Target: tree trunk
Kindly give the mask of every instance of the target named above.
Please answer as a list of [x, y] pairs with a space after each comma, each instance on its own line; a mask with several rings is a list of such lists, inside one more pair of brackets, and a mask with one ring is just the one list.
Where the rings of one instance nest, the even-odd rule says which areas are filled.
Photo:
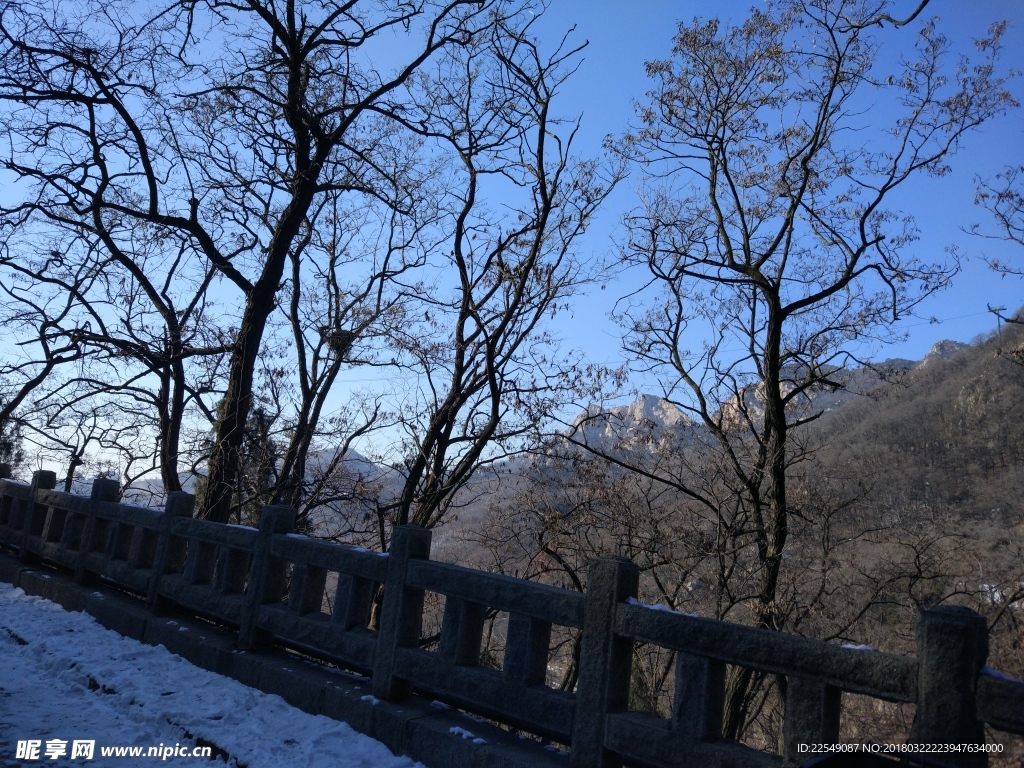
[[200, 517], [218, 522], [226, 522], [230, 519], [233, 493], [241, 466], [241, 452], [245, 427], [252, 404], [252, 386], [255, 366], [267, 321], [271, 311], [278, 281], [261, 280], [249, 297], [232, 355], [227, 386], [216, 431], [215, 442], [208, 466], [208, 478], [201, 506]]

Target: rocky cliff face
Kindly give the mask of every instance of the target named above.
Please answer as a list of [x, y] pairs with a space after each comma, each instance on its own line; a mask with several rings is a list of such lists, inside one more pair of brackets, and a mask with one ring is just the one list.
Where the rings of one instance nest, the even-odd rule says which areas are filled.
[[642, 395], [631, 404], [603, 409], [596, 407], [588, 408], [575, 419], [567, 433], [573, 440], [601, 450], [610, 450], [626, 444], [657, 442], [669, 434], [683, 431], [693, 427], [693, 422], [676, 406], [664, 399], [653, 395]]
[[[644, 394], [631, 404], [604, 408], [593, 406], [581, 413], [573, 422], [566, 434], [576, 442], [580, 442], [600, 451], [611, 452], [657, 446], [665, 447], [665, 441], [687, 439], [702, 430], [702, 425], [691, 418], [678, 406], [656, 395]], [[942, 341], [933, 346], [921, 362], [896, 357], [868, 367], [836, 371], [834, 378], [840, 387], [818, 386], [794, 401], [793, 406], [808, 415], [814, 412], [831, 413], [900, 379], [909, 373], [938, 361], [946, 361], [970, 346], [954, 341]], [[739, 399], [722, 404], [720, 414], [724, 423], [741, 427], [745, 415], [756, 423], [760, 418], [763, 407], [758, 387], [752, 385], [742, 391], [742, 409]], [[794, 374], [792, 380], [797, 382], [800, 377]]]
[[969, 345], [959, 342], [948, 340], [944, 340], [934, 344], [920, 364], [921, 366], [925, 366], [937, 361], [947, 361], [963, 350], [967, 349]]

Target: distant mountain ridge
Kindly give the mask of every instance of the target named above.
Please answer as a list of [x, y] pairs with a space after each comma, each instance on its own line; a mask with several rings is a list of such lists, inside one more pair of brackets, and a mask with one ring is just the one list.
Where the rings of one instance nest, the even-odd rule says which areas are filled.
[[590, 446], [608, 449], [625, 444], [633, 445], [641, 439], [645, 442], [658, 441], [668, 435], [695, 429], [698, 425], [677, 406], [665, 399], [654, 395], [643, 394], [630, 404], [605, 408], [593, 406], [586, 409], [575, 418], [565, 433], [567, 437]]
[[[581, 411], [571, 422], [563, 434], [600, 452], [625, 458], [631, 453], [635, 457], [645, 451], [666, 451], [683, 447], [693, 440], [709, 436], [705, 427], [672, 402], [652, 394], [641, 394], [633, 402], [607, 407], [591, 406]], [[883, 402], [898, 395], [887, 394], [895, 381], [902, 385], [892, 392], [903, 392], [903, 384], [914, 378], [936, 375], [961, 356], [967, 357], [978, 354], [976, 347], [958, 342], [945, 340], [934, 345], [921, 361], [897, 358], [836, 373], [844, 387], [836, 389], [821, 387], [810, 394], [808, 407], [823, 414], [818, 428], [831, 430], [834, 419], [847, 413], [852, 404], [876, 399], [866, 395], [877, 394]], [[326, 531], [348, 515], [365, 514], [369, 496], [384, 504], [396, 499], [401, 489], [401, 473], [392, 467], [378, 464], [351, 448], [337, 464], [336, 471], [354, 486], [359, 485], [367, 492], [367, 498], [355, 501], [334, 500], [314, 516], [314, 525]], [[464, 504], [457, 502], [459, 522], [453, 522], [453, 528], [469, 527], [479, 520], [483, 507], [497, 503], [511, 489], [530, 482], [531, 473], [557, 471], [546, 462], [516, 457], [492, 465], [486, 473], [479, 473], [459, 495], [473, 500]], [[335, 456], [331, 450], [311, 451], [308, 461], [310, 477], [325, 473]], [[746, 409], [758, 409], [756, 392], [751, 388], [744, 393]], [[158, 481], [144, 480], [142, 492], [156, 495]], [[191, 490], [196, 480], [192, 477], [187, 490]]]
[[[651, 394], [642, 394], [630, 404], [607, 407], [591, 406], [583, 410], [571, 423], [565, 434], [575, 442], [580, 442], [596, 450], [613, 453], [625, 449], [636, 449], [642, 444], [665, 446], [664, 441], [684, 439], [684, 432], [699, 433], [704, 427], [667, 399]], [[921, 361], [893, 357], [879, 363], [847, 370], [837, 370], [835, 377], [843, 386], [835, 388], [821, 386], [808, 391], [807, 398], [799, 407], [824, 413], [835, 412], [852, 401], [875, 391], [919, 368], [950, 359], [970, 346], [960, 342], [945, 340], [934, 345]], [[743, 410], [755, 419], [760, 417], [761, 406], [756, 387], [752, 386], [743, 391]], [[739, 422], [740, 408], [737, 402], [727, 402], [721, 407], [725, 420]]]

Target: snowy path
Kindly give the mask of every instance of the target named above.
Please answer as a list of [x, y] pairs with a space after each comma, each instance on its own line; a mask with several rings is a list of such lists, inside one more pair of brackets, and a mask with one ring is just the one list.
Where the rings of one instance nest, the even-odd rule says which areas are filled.
[[[0, 768], [12, 766], [106, 766], [225, 765], [224, 757], [213, 761], [188, 756], [119, 758], [101, 756], [101, 747], [177, 745], [190, 750], [197, 743], [215, 745], [213, 754], [228, 755], [227, 765], [264, 768], [423, 768], [409, 758], [395, 756], [381, 744], [353, 731], [348, 725], [320, 716], [313, 716], [287, 705], [280, 697], [264, 694], [235, 681], [195, 667], [160, 647], [147, 646], [100, 627], [89, 615], [68, 612], [54, 603], [27, 595], [21, 590], [0, 582]], [[17, 741], [41, 740], [40, 754], [36, 760], [16, 760]], [[94, 759], [71, 758], [73, 740], [94, 740]], [[46, 760], [46, 741], [55, 739], [67, 741], [66, 756]]]

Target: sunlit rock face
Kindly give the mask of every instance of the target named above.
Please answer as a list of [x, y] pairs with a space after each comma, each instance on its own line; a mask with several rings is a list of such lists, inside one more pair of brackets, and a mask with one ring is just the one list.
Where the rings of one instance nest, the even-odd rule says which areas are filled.
[[656, 446], [668, 440], [677, 441], [681, 433], [693, 429], [693, 421], [676, 406], [664, 399], [651, 395], [642, 395], [631, 404], [607, 408], [593, 407], [587, 409], [575, 419], [566, 435], [574, 441], [603, 452], [646, 446]]
[[[584, 444], [600, 452], [635, 450], [643, 446], [659, 449], [690, 440], [703, 431], [703, 424], [693, 419], [678, 406], [659, 396], [644, 394], [631, 404], [611, 407], [592, 406], [577, 416], [565, 434], [575, 442]], [[830, 382], [815, 385], [790, 400], [788, 406], [790, 419], [805, 418], [814, 413], [835, 411], [853, 400], [871, 393], [934, 361], [946, 361], [968, 346], [956, 341], [943, 341], [935, 344], [922, 361], [895, 358], [867, 366], [835, 370]], [[763, 384], [752, 384], [724, 402], [711, 416], [728, 430], [742, 430], [761, 423], [764, 413]], [[803, 378], [795, 369], [781, 383], [783, 394], [791, 392]]]
[[949, 340], [944, 340], [933, 345], [921, 363], [922, 366], [929, 365], [937, 361], [946, 361], [969, 346], [963, 343]]

